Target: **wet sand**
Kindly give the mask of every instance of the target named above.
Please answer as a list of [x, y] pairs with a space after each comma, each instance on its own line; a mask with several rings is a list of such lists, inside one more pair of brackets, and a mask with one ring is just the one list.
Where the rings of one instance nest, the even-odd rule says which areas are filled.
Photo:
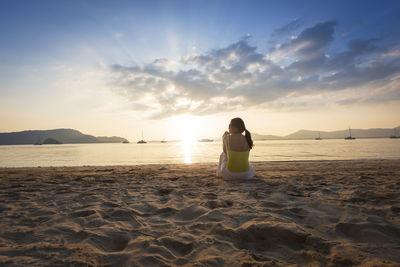
[[365, 160], [361, 161], [288, 162], [270, 162], [253, 164], [256, 174], [255, 180], [247, 181], [227, 181], [215, 177], [216, 164], [79, 167], [21, 168], [0, 168], [0, 266], [179, 266], [285, 266], [289, 265], [312, 266], [400, 266], [400, 160]]

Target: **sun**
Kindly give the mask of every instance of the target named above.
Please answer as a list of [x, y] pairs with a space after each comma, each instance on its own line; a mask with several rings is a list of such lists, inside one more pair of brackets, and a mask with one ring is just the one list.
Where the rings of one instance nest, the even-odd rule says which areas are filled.
[[183, 115], [181, 115], [176, 117], [176, 128], [178, 132], [179, 136], [182, 141], [187, 143], [191, 143], [197, 140], [199, 129], [198, 121], [197, 117], [187, 114]]

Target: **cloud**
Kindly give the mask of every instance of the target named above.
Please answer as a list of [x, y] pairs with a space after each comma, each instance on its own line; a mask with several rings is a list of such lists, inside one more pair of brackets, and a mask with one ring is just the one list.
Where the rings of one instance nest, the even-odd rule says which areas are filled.
[[320, 23], [310, 28], [308, 28], [301, 32], [299, 35], [288, 42], [281, 45], [272, 50], [271, 52], [277, 54], [284, 55], [287, 57], [293, 56], [300, 60], [306, 61], [309, 60], [313, 60], [316, 58], [321, 56], [328, 46], [333, 40], [334, 27], [336, 26], [336, 21], [327, 21], [329, 22]]
[[301, 23], [300, 19], [296, 18], [297, 19], [294, 19], [287, 24], [273, 31], [271, 35], [273, 38], [286, 37], [291, 34], [297, 30], [302, 26], [302, 21]]
[[[400, 49], [399, 45], [372, 38], [363, 40], [357, 39], [349, 41], [344, 51], [328, 54], [332, 49], [334, 41], [336, 21], [326, 21], [305, 29], [295, 37], [277, 46], [265, 53], [260, 52], [252, 42], [252, 38], [247, 36], [221, 49], [215, 49], [203, 54], [192, 54], [181, 57], [179, 61], [162, 58], [156, 59], [150, 63], [132, 66], [116, 64], [109, 67], [114, 76], [113, 89], [130, 99], [133, 110], [142, 110], [150, 119], [158, 119], [185, 113], [196, 115], [205, 115], [232, 110], [242, 110], [256, 106], [282, 110], [297, 106], [303, 109], [313, 105], [318, 105], [318, 101], [328, 104], [349, 104], [376, 100], [377, 102], [400, 99], [399, 88], [383, 89], [374, 95], [377, 88], [382, 88], [396, 80], [397, 86], [400, 69]], [[282, 34], [285, 30], [300, 27], [295, 23], [276, 30]], [[323, 94], [332, 96], [332, 101], [320, 99]], [[355, 98], [351, 90], [356, 90], [358, 94]]]

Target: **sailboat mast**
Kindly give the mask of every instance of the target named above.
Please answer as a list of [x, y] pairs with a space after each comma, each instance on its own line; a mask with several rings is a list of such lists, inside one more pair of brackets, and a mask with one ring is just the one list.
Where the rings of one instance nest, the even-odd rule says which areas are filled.
[[351, 138], [352, 137], [351, 130], [351, 128], [349, 128], [349, 133]]

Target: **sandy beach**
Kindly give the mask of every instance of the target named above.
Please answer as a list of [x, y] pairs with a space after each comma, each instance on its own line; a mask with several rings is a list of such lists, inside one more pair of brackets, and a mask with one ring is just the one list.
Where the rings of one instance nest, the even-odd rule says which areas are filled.
[[256, 266], [285, 266], [289, 265], [312, 266], [400, 266], [400, 160], [364, 160], [357, 161], [289, 162], [269, 162], [253, 164], [257, 176], [252, 181], [227, 181], [215, 177], [215, 164], [73, 167], [21, 168], [0, 168], [0, 266]]

